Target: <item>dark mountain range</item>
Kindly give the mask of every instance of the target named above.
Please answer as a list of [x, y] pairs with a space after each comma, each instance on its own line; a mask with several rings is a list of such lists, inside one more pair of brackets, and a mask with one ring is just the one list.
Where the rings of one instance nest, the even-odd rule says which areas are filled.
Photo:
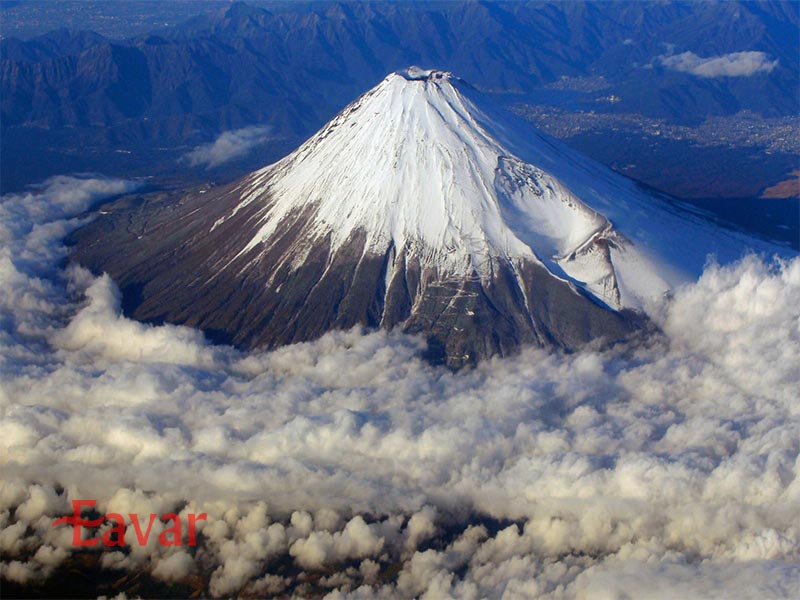
[[[0, 140], [4, 157], [2, 183], [5, 192], [57, 172], [90, 170], [129, 175], [173, 174], [178, 159], [193, 146], [211, 141], [222, 132], [248, 126], [269, 127], [271, 140], [252, 161], [237, 167], [238, 174], [283, 155], [334, 115], [352, 98], [379, 82], [385, 73], [410, 64], [432, 65], [458, 73], [482, 90], [501, 94], [505, 104], [543, 101], [614, 113], [633, 113], [687, 123], [744, 110], [767, 116], [794, 115], [799, 103], [800, 10], [797, 3], [673, 2], [503, 2], [321, 3], [266, 3], [264, 8], [238, 3], [149, 34], [113, 41], [89, 32], [57, 31], [26, 41], [11, 38], [0, 41]], [[756, 70], [746, 76], [701, 76], [685, 70], [698, 68], [691, 62], [745, 51], [762, 54], [736, 59]], [[585, 84], [601, 77], [602, 90], [585, 91]], [[663, 62], [687, 51], [694, 54], [679, 61]], [[230, 180], [228, 171], [218, 173], [220, 178]]]
[[[524, 92], [563, 76], [603, 75], [619, 87], [622, 103], [614, 109], [688, 120], [747, 108], [767, 114], [790, 114], [796, 110], [798, 59], [797, 29], [800, 25], [797, 4], [679, 3], [626, 3], [599, 5], [590, 3], [399, 3], [320, 4], [303, 11], [273, 12], [239, 3], [164, 31], [114, 44], [95, 34], [57, 32], [26, 42], [3, 40], [3, 120], [8, 125], [28, 123], [49, 127], [117, 124], [127, 118], [206, 114], [231, 127], [263, 120], [294, 133], [304, 133], [292, 108], [272, 103], [287, 92], [305, 113], [325, 99], [324, 106], [302, 119], [306, 129], [357, 92], [377, 82], [384, 73], [410, 63], [435, 64], [460, 73], [484, 90]], [[646, 66], [671, 48], [673, 52], [691, 51], [705, 57], [745, 50], [761, 51], [780, 61], [774, 72], [762, 77], [705, 79]], [[76, 91], [90, 92], [78, 98]]]

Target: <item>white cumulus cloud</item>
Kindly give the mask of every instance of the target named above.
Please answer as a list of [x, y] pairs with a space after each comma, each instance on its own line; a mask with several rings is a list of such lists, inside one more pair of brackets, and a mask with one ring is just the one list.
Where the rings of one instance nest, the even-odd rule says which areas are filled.
[[769, 73], [777, 67], [779, 63], [778, 59], [772, 60], [770, 56], [760, 51], [750, 51], [736, 52], [718, 56], [702, 57], [690, 51], [677, 54], [663, 55], [657, 58], [657, 62], [669, 69], [687, 73], [704, 78], [729, 77], [747, 77], [761, 73]]
[[[5, 579], [22, 584], [56, 576], [74, 550], [69, 527], [52, 527], [53, 519], [70, 512], [70, 500], [96, 498], [100, 512], [206, 514], [195, 549], [132, 545], [129, 552], [103, 550], [99, 564], [170, 584], [197, 586], [199, 596], [457, 597], [462, 598], [791, 598], [800, 574], [800, 414], [797, 403], [800, 373], [800, 259], [778, 262], [751, 256], [731, 266], [710, 265], [698, 283], [681, 289], [653, 314], [663, 331], [634, 346], [566, 354], [530, 347], [514, 358], [490, 360], [459, 374], [430, 366], [419, 358], [422, 340], [393, 333], [333, 332], [314, 342], [251, 354], [209, 345], [198, 332], [175, 326], [152, 327], [129, 321], [119, 312], [119, 293], [109, 277], [95, 278], [81, 268], [60, 269], [63, 235], [81, 222], [72, 217], [87, 201], [63, 204], [47, 185], [20, 204], [20, 196], [3, 199], [5, 236], [0, 254], [0, 568]], [[104, 181], [108, 194], [120, 193], [132, 184]], [[157, 521], [154, 536], [167, 526]]]
[[191, 166], [200, 166], [204, 165], [208, 168], [216, 167], [234, 159], [242, 157], [258, 146], [264, 144], [269, 138], [270, 127], [251, 126], [221, 133], [213, 142], [198, 146], [184, 155], [184, 159], [188, 161]]

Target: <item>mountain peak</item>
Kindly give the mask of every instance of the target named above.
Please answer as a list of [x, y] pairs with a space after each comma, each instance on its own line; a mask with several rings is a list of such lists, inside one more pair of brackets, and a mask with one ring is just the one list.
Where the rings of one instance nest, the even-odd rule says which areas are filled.
[[[519, 158], [492, 133], [490, 118], [465, 92], [470, 91], [448, 72], [412, 67], [391, 75], [344, 110], [289, 157], [256, 173], [244, 187], [241, 209], [268, 196], [270, 200], [259, 216], [260, 227], [238, 255], [247, 256], [255, 249], [268, 247], [283, 223], [302, 210], [312, 215], [306, 228], [309, 237], [329, 240], [334, 252], [348, 245], [354, 236], [363, 236], [368, 251], [382, 253], [389, 246], [414, 253], [423, 268], [434, 268], [447, 276], [491, 278], [496, 260], [511, 261], [527, 260], [543, 265], [566, 280], [570, 280], [558, 262], [596, 241], [600, 235], [614, 235], [608, 220], [580, 200], [555, 179]], [[581, 281], [601, 302], [617, 308], [624, 305], [608, 264], [590, 281]]]
[[[641, 318], [627, 309], [637, 309], [700, 273], [710, 251], [723, 261], [738, 257], [752, 241], [726, 232], [641, 190], [637, 185], [546, 137], [447, 72], [413, 67], [390, 75], [351, 104], [290, 155], [216, 192], [186, 196], [173, 213], [152, 216], [160, 228], [140, 233], [119, 256], [144, 257], [133, 264], [106, 256], [89, 264], [108, 271], [125, 285], [149, 290], [134, 314], [198, 325], [241, 345], [270, 346], [313, 339], [328, 330], [360, 324], [425, 334], [444, 362], [456, 367], [481, 356], [507, 353], [524, 342], [572, 349], [595, 338], [620, 339], [638, 326]], [[124, 236], [129, 227], [108, 228]]]
[[290, 156], [256, 175], [246, 189], [243, 207], [265, 192], [279, 199], [262, 215], [262, 227], [242, 250], [242, 255], [268, 242], [281, 223], [302, 206], [314, 213], [311, 235], [330, 238], [335, 251], [346, 245], [356, 232], [365, 236], [368, 250], [381, 251], [388, 243], [397, 248], [414, 248], [420, 253], [425, 266], [435, 265], [445, 273], [467, 275], [476, 272], [487, 276], [492, 256], [535, 258], [533, 251], [506, 226], [504, 211], [509, 208], [495, 192], [497, 169], [515, 169], [513, 157], [476, 121], [477, 108], [457, 90], [449, 73], [413, 67], [392, 75], [348, 107]]
[[242, 1], [236, 1], [223, 8], [218, 13], [220, 19], [235, 20], [264, 15], [266, 11]]
[[[327, 240], [333, 253], [343, 250], [356, 237], [363, 238], [366, 252], [381, 254], [389, 248], [413, 253], [423, 269], [434, 268], [443, 276], [492, 278], [498, 260], [512, 264], [528, 261], [545, 267], [552, 275], [614, 309], [642, 307], [651, 297], [660, 296], [703, 268], [711, 236], [701, 234], [687, 256], [675, 256], [672, 239], [665, 239], [664, 227], [653, 235], [640, 235], [652, 228], [647, 218], [668, 211], [659, 200], [642, 193], [628, 181], [565, 149], [528, 126], [508, 121], [508, 114], [447, 71], [411, 67], [394, 73], [356, 100], [288, 157], [253, 174], [243, 186], [242, 200], [230, 216], [247, 207], [257, 211], [258, 229], [236, 255], [255, 265], [274, 243], [280, 230], [303, 213], [306, 239], [298, 248], [293, 264], [300, 265], [314, 240]], [[678, 221], [675, 228], [688, 227]]]
[[395, 74], [400, 76], [409, 81], [417, 81], [448, 79], [452, 78], [452, 74], [449, 72], [433, 69], [423, 69], [417, 66], [410, 66], [410, 67], [396, 71]]

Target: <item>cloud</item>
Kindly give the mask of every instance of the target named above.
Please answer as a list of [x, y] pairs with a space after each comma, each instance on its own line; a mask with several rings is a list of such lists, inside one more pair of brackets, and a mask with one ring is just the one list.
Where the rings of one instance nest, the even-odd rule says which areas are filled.
[[732, 563], [708, 565], [696, 565], [667, 562], [649, 563], [633, 560], [620, 564], [613, 564], [583, 573], [577, 579], [575, 585], [578, 598], [608, 598], [612, 599], [637, 598], [647, 598], [651, 600], [671, 600], [678, 598], [685, 600], [706, 600], [710, 598], [748, 598], [754, 600], [765, 598], [791, 598], [796, 596], [797, 580], [800, 575], [800, 567], [786, 569], [783, 565], [766, 562], [753, 564]]
[[198, 146], [183, 156], [192, 167], [205, 165], [207, 169], [219, 166], [229, 161], [246, 155], [254, 148], [263, 144], [269, 139], [270, 127], [249, 126], [241, 129], [224, 132], [218, 136], [214, 142]]
[[[800, 534], [795, 520], [800, 503], [800, 420], [795, 397], [800, 383], [800, 259], [775, 263], [751, 256], [731, 266], [710, 265], [701, 279], [652, 312], [663, 332], [633, 347], [565, 354], [529, 347], [516, 358], [489, 360], [461, 374], [433, 367], [418, 358], [424, 341], [393, 333], [333, 332], [314, 342], [248, 354], [210, 345], [196, 331], [174, 326], [153, 327], [129, 321], [119, 311], [119, 291], [107, 276], [96, 278], [80, 268], [61, 269], [63, 235], [81, 222], [74, 213], [101, 196], [65, 204], [49, 184], [27, 196], [2, 199], [5, 232], [0, 258], [0, 543], [3, 577], [21, 583], [56, 577], [73, 551], [70, 528], [50, 526], [77, 498], [96, 498], [100, 510], [124, 513], [206, 512], [197, 549], [132, 546], [129, 553], [103, 551], [100, 565], [198, 588], [203, 596], [447, 597], [613, 598], [632, 597], [792, 597], [799, 574]], [[108, 195], [133, 184], [103, 180]]]
[[657, 57], [656, 61], [666, 68], [681, 72], [685, 72], [703, 78], [730, 77], [748, 77], [760, 73], [769, 73], [777, 67], [779, 63], [778, 59], [772, 60], [765, 52], [755, 51], [736, 52], [718, 56], [703, 58], [690, 51], [677, 54], [670, 54]]
[[[51, 341], [56, 347], [84, 354], [88, 361], [106, 360], [180, 364], [200, 366], [210, 366], [214, 364], [214, 349], [209, 347], [200, 331], [185, 327], [165, 326], [155, 327], [129, 320], [122, 315], [120, 291], [108, 276], [104, 275], [90, 282], [83, 293], [88, 301], [66, 327], [52, 334]], [[71, 282], [88, 281], [91, 277], [90, 273], [76, 267], [68, 273]], [[137, 344], [129, 343], [134, 338]]]
[[99, 200], [132, 191], [141, 186], [139, 182], [86, 175], [88, 176], [54, 176], [35, 186], [28, 192], [3, 196], [0, 200], [0, 243], [7, 252], [14, 248], [19, 260], [30, 260], [37, 255], [46, 262], [53, 262], [53, 256], [45, 252], [54, 249], [59, 250], [63, 247], [52, 240], [63, 237], [68, 220], [84, 212]]

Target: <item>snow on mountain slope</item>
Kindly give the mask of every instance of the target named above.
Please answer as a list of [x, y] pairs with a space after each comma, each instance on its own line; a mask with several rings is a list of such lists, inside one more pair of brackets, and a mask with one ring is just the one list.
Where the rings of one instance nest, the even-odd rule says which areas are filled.
[[395, 329], [426, 337], [432, 360], [457, 368], [487, 356], [510, 354], [525, 343], [574, 350], [592, 341], [616, 342], [649, 325], [640, 311], [650, 300], [699, 275], [710, 253], [726, 263], [751, 249], [773, 253], [776, 248], [717, 226], [564, 147], [502, 109], [449, 73], [412, 68], [392, 75], [350, 105], [292, 154], [227, 186], [181, 194], [104, 216], [77, 234], [76, 259], [91, 268], [109, 273], [120, 283], [135, 318], [200, 327], [216, 339], [248, 347], [270, 347], [316, 339], [327, 331], [362, 326]]
[[[247, 205], [264, 201], [258, 215], [259, 229], [236, 256], [273, 244], [279, 227], [293, 212], [309, 207], [312, 221], [304, 230], [309, 238], [331, 237], [333, 251], [344, 246], [356, 230], [366, 232], [366, 250], [383, 254], [387, 247], [408, 248], [423, 264], [452, 275], [491, 277], [493, 258], [537, 260], [556, 276], [583, 287], [612, 308], [641, 308], [644, 302], [699, 274], [710, 252], [739, 256], [748, 241], [685, 215], [679, 215], [625, 179], [516, 122], [450, 73], [413, 68], [393, 74], [344, 110], [294, 153], [252, 175], [243, 187], [241, 203], [215, 227]], [[310, 245], [295, 247], [294, 260], [302, 264]]]

